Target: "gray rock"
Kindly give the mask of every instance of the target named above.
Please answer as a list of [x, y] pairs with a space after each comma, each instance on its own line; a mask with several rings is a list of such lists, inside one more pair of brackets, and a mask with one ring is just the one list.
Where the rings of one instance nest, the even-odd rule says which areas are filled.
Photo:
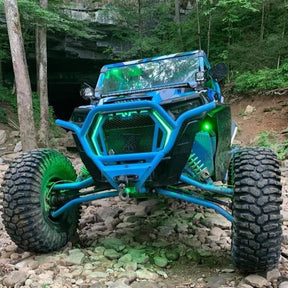
[[204, 218], [203, 221], [204, 225], [205, 225], [208, 227], [213, 228], [214, 226], [219, 227], [223, 229], [230, 229], [231, 227], [231, 222], [221, 215], [217, 213], [212, 213], [214, 214], [208, 213], [206, 213]]
[[263, 277], [259, 275], [253, 274], [246, 276], [245, 279], [246, 283], [256, 288], [260, 288], [265, 287], [268, 283], [268, 281]]
[[128, 279], [126, 278], [122, 278], [120, 279], [119, 279], [113, 283], [112, 283], [107, 287], [110, 288], [130, 288], [132, 287], [128, 285], [129, 283], [128, 284]]
[[256, 108], [250, 105], [247, 105], [247, 106], [244, 113], [247, 115], [252, 114], [256, 109]]
[[279, 269], [275, 268], [275, 269], [268, 271], [266, 277], [267, 281], [271, 282], [280, 278], [281, 277], [281, 273], [280, 273]]
[[283, 219], [283, 221], [288, 221], [288, 211], [282, 210], [281, 215], [282, 213]]
[[0, 130], [0, 145], [2, 145], [6, 142], [7, 138], [7, 132], [4, 130]]
[[[104, 284], [100, 282], [96, 282], [98, 283], [90, 284], [88, 284], [90, 285], [86, 287], [88, 288], [104, 288], [108, 287]], [[80, 286], [83, 287], [84, 288], [84, 286]]]
[[[131, 284], [131, 288], [157, 288], [161, 287], [165, 288], [162, 286], [156, 285], [158, 284], [150, 281], [138, 281], [140, 282], [135, 282]], [[179, 288], [181, 287], [180, 285]]]
[[288, 245], [288, 230], [284, 230], [282, 233], [282, 242], [284, 245]]
[[157, 199], [152, 199], [144, 201], [143, 201], [139, 203], [139, 206], [144, 207], [144, 209], [147, 214], [152, 213], [157, 209], [159, 202], [159, 200]]
[[16, 130], [12, 131], [11, 131], [9, 135], [11, 138], [15, 138], [20, 137], [20, 131], [14, 131]]
[[286, 168], [288, 168], [288, 159], [283, 161], [282, 162], [282, 166]]
[[100, 207], [94, 212], [96, 212], [99, 218], [103, 221], [105, 221], [105, 219], [109, 217], [110, 218], [115, 218], [119, 213], [120, 208], [116, 207], [117, 208], [107, 207]]
[[168, 261], [166, 257], [156, 256], [154, 257], [153, 258], [154, 264], [158, 266], [159, 267], [163, 268], [167, 266], [168, 265]]
[[106, 249], [104, 252], [104, 256], [108, 258], [109, 260], [113, 260], [118, 259], [121, 257], [121, 254], [116, 251], [117, 250], [111, 249]]
[[175, 250], [171, 250], [165, 251], [165, 255], [168, 260], [171, 261], [177, 261], [179, 259], [180, 255], [179, 251], [176, 248]]
[[101, 278], [106, 279], [108, 277], [108, 273], [107, 273], [100, 271], [92, 271], [89, 273], [87, 273], [86, 278], [91, 280], [92, 279], [99, 279]]
[[126, 247], [122, 240], [117, 238], [112, 238], [113, 237], [109, 238], [104, 238], [101, 242], [102, 245], [107, 249], [113, 249], [117, 251], [118, 252], [123, 251], [125, 248]]
[[17, 142], [14, 148], [14, 151], [15, 153], [23, 151], [22, 150], [22, 144], [20, 140], [19, 142]]
[[132, 261], [131, 262], [125, 263], [123, 264], [123, 268], [127, 271], [136, 271], [137, 269], [137, 263]]
[[131, 254], [126, 254], [121, 257], [120, 258], [118, 261], [118, 262], [123, 263], [128, 263], [132, 261], [132, 257]]
[[147, 255], [145, 250], [143, 249], [129, 249], [128, 252], [131, 256], [132, 260], [133, 261], [139, 264], [144, 264], [148, 262], [149, 260], [149, 256]]
[[212, 236], [216, 236], [220, 238], [221, 236], [225, 236], [223, 237], [227, 236], [227, 233], [222, 229], [218, 227], [213, 227], [210, 231], [209, 235], [210, 234]]
[[23, 285], [28, 277], [28, 276], [25, 272], [21, 271], [13, 271], [11, 272], [5, 276], [3, 280], [3, 284], [7, 286], [8, 287], [14, 287], [17, 285], [19, 286]]
[[138, 279], [143, 280], [154, 280], [154, 281], [158, 279], [158, 275], [157, 274], [150, 271], [146, 269], [141, 269], [136, 271], [137, 277]]
[[74, 249], [69, 251], [69, 255], [65, 258], [67, 265], [79, 265], [83, 263], [85, 256], [85, 255], [82, 251], [78, 249]]
[[280, 283], [279, 288], [288, 288], [288, 281], [283, 281], [285, 282]]
[[118, 275], [119, 278], [126, 278], [128, 279], [128, 283], [130, 283], [134, 282], [137, 278], [136, 272], [132, 271], [123, 271], [125, 272], [120, 272]]

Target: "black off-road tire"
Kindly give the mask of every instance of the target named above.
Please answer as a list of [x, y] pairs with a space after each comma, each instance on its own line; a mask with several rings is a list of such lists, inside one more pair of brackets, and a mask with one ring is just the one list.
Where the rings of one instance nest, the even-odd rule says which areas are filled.
[[[76, 180], [76, 173], [69, 159], [57, 151], [49, 149], [41, 149], [28, 152], [21, 155], [12, 162], [5, 174], [1, 189], [3, 200], [3, 209], [2, 213], [3, 223], [7, 232], [15, 244], [19, 247], [27, 251], [43, 253], [56, 250], [64, 246], [76, 232], [79, 218], [79, 206], [74, 206], [56, 219], [50, 216], [51, 208], [49, 204], [49, 200], [51, 188], [55, 183], [64, 182], [70, 182]], [[73, 195], [78, 191], [72, 191]]]
[[231, 181], [234, 186], [234, 193], [232, 207], [232, 212], [234, 219], [232, 226], [232, 259], [236, 268], [244, 273], [265, 272], [277, 267], [280, 255], [281, 244], [282, 224], [281, 205], [282, 201], [279, 164], [275, 155], [270, 149], [254, 147], [255, 148], [244, 148], [237, 151], [232, 160], [229, 173], [231, 177]]

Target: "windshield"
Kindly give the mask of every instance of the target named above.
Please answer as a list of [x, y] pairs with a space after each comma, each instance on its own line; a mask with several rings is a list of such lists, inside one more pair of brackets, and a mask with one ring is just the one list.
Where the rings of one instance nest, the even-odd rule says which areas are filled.
[[168, 86], [179, 84], [185, 84], [189, 83], [192, 87], [195, 83], [195, 73], [199, 71], [199, 67], [198, 58], [192, 55], [185, 55], [185, 56], [170, 58], [161, 58], [157, 60], [131, 64], [126, 64], [120, 67], [111, 67], [101, 74], [99, 83], [98, 84], [97, 91], [103, 96], [114, 94], [120, 94], [124, 92], [130, 92], [140, 90], [150, 90], [154, 88], [157, 89]]

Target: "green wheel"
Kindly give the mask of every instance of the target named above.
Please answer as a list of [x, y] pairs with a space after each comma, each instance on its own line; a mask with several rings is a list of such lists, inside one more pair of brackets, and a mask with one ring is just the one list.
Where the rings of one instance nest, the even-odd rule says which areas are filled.
[[239, 149], [235, 154], [232, 160], [229, 173], [231, 182], [234, 186], [234, 194], [232, 206], [232, 212], [234, 219], [232, 226], [232, 258], [235, 266], [241, 271], [245, 273], [264, 272], [268, 271], [276, 267], [280, 256], [282, 227], [281, 205], [282, 201], [279, 164], [274, 153], [270, 149], [256, 147]]
[[[36, 252], [49, 252], [63, 247], [76, 232], [79, 216], [79, 206], [74, 206], [56, 219], [49, 216], [52, 209], [52, 200], [55, 195], [52, 196], [51, 189], [55, 183], [76, 181], [76, 173], [70, 161], [67, 157], [56, 151], [48, 149], [38, 149], [23, 154], [14, 160], [10, 165], [4, 176], [2, 185], [3, 209], [2, 218], [6, 231], [17, 246], [27, 251]], [[78, 191], [70, 191], [75, 195]]]

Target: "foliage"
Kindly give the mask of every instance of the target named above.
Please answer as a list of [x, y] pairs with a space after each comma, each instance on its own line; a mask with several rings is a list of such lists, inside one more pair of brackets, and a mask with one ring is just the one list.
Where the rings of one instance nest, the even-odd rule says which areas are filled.
[[[224, 61], [229, 68], [229, 82], [244, 72], [252, 72], [266, 68], [272, 69], [277, 67], [278, 63], [285, 63], [288, 59], [288, 52], [287, 21], [285, 14], [287, 7], [285, 0], [257, 0], [253, 1], [247, 0], [198, 0], [196, 6], [195, 1], [179, 1], [182, 9], [186, 9], [187, 3], [190, 2], [190, 10], [186, 10], [186, 15], [181, 14], [180, 22], [175, 21], [175, 1], [165, 1], [137, 0], [133, 1], [111, 0], [105, 9], [112, 19], [116, 27], [113, 37], [124, 44], [120, 58], [139, 58], [183, 51], [188, 51], [201, 48], [208, 51], [212, 62]], [[113, 49], [106, 50], [113, 54]], [[200, 30], [202, 35], [197, 35]], [[198, 17], [200, 26], [198, 27]]]
[[[32, 96], [32, 100], [34, 115], [34, 119], [36, 128], [38, 129], [40, 124], [40, 98], [38, 94], [37, 93], [33, 93]], [[54, 111], [52, 106], [49, 106], [49, 126], [50, 130], [49, 132], [50, 136], [54, 137], [58, 137], [60, 132], [59, 133], [60, 129], [55, 123]]]
[[283, 142], [279, 142], [278, 137], [276, 133], [272, 131], [264, 131], [259, 133], [258, 134], [256, 140], [256, 145], [263, 147], [269, 148], [276, 153], [277, 156], [279, 160], [283, 160], [287, 158], [288, 154], [288, 140], [284, 140]]
[[7, 124], [8, 122], [6, 111], [4, 110], [5, 109], [0, 107], [0, 123]]
[[[4, 105], [4, 104], [9, 106], [13, 108], [15, 115], [17, 112], [17, 100], [16, 95], [13, 94], [12, 90], [7, 88], [0, 85], [0, 104]], [[33, 92], [32, 99], [34, 114], [34, 119], [36, 127], [39, 128], [40, 118], [40, 100], [38, 94]], [[51, 136], [56, 137], [59, 135], [60, 128], [55, 124], [55, 119], [54, 114], [53, 107], [49, 106], [49, 120], [50, 132]], [[2, 108], [0, 108], [0, 123], [2, 123], [6, 124], [7, 122], [6, 111]]]
[[288, 62], [286, 62], [278, 69], [273, 69], [265, 68], [253, 73], [248, 71], [238, 76], [235, 80], [235, 84], [234, 88], [236, 92], [242, 92], [255, 91], [257, 92], [272, 89], [288, 87]]
[[9, 105], [15, 109], [16, 112], [17, 106], [17, 100], [15, 95], [13, 95], [12, 90], [3, 86], [0, 85], [0, 104], [3, 103], [9, 104]]

